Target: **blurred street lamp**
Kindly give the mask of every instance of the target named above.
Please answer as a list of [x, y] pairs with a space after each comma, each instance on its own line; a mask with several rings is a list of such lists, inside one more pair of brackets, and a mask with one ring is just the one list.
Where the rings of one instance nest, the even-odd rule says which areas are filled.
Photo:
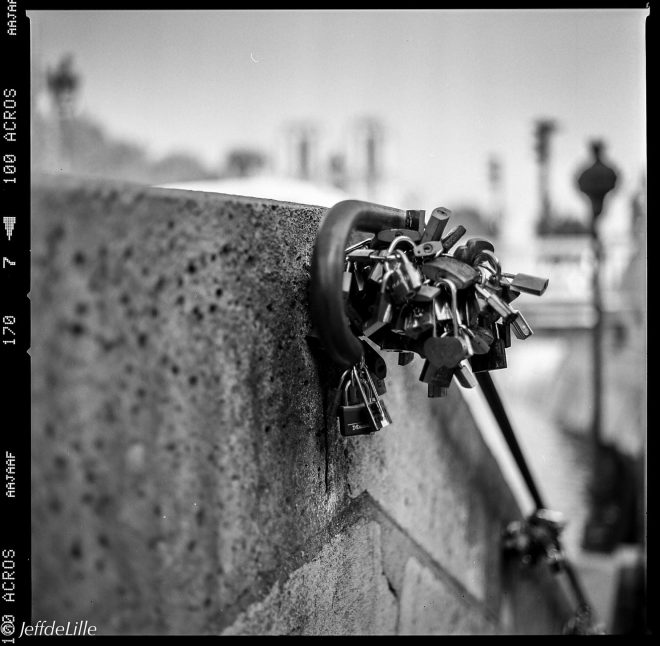
[[60, 118], [67, 118], [71, 116], [73, 100], [76, 90], [79, 84], [79, 76], [73, 71], [73, 57], [70, 55], [65, 55], [54, 70], [48, 69], [47, 74], [47, 84], [52, 96]]
[[491, 205], [491, 216], [495, 230], [499, 233], [502, 222], [503, 212], [503, 193], [502, 170], [502, 164], [501, 159], [492, 153], [488, 158], [488, 181], [490, 193]]
[[595, 451], [601, 446], [602, 426], [603, 370], [603, 305], [600, 275], [603, 258], [603, 250], [596, 223], [603, 210], [604, 199], [607, 193], [614, 189], [617, 179], [617, 173], [603, 162], [602, 157], [604, 143], [598, 139], [589, 143], [594, 162], [583, 170], [577, 177], [577, 186], [581, 192], [585, 193], [591, 202], [592, 214], [590, 225], [594, 262], [592, 276], [592, 294], [595, 319], [593, 331], [593, 411], [592, 434]]
[[62, 164], [71, 170], [73, 154], [73, 133], [71, 125], [75, 95], [80, 83], [80, 78], [73, 68], [73, 59], [72, 55], [65, 55], [54, 70], [48, 69], [46, 75], [47, 85], [57, 112], [60, 138], [60, 156]]
[[362, 182], [365, 192], [365, 197], [370, 200], [374, 200], [378, 190], [379, 184], [384, 177], [384, 160], [386, 132], [383, 123], [376, 117], [367, 116], [359, 119], [354, 124], [353, 133], [357, 165], [356, 163], [354, 171]]
[[539, 172], [539, 186], [541, 209], [540, 219], [542, 226], [548, 224], [551, 217], [551, 205], [549, 183], [549, 170], [551, 153], [550, 150], [550, 136], [557, 130], [557, 123], [555, 120], [544, 118], [546, 119], [538, 119], [535, 123], [535, 148]]
[[288, 173], [293, 177], [308, 181], [315, 180], [318, 172], [319, 130], [315, 123], [303, 120], [299, 120], [290, 123], [286, 128], [286, 143], [288, 154], [286, 162], [288, 166]]

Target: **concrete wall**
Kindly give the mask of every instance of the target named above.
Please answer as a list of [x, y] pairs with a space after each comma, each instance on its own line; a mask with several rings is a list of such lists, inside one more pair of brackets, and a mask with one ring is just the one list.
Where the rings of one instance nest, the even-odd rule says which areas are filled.
[[446, 399], [427, 399], [425, 385], [417, 382], [422, 360], [401, 368], [390, 355], [386, 401], [395, 423], [371, 437], [344, 438], [323, 418], [327, 397], [339, 374], [304, 338], [310, 329], [307, 292], [311, 251], [323, 209], [254, 199], [58, 178], [36, 180], [32, 192], [32, 357], [33, 619], [88, 620], [102, 634], [176, 633], [467, 634], [558, 632], [567, 614], [566, 599], [543, 567], [530, 571], [502, 564], [498, 544], [502, 526], [520, 516], [516, 503], [455, 385]]

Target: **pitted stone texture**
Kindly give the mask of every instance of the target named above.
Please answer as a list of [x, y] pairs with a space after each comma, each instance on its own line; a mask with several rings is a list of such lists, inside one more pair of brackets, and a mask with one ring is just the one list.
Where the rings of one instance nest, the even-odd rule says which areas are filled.
[[457, 592], [440, 579], [436, 578], [432, 572], [423, 566], [415, 558], [410, 558], [406, 564], [400, 604], [400, 618], [398, 631], [399, 635], [472, 635], [495, 634], [496, 626], [488, 620], [472, 606], [464, 602]]
[[326, 544], [316, 558], [293, 572], [286, 581], [276, 583], [265, 599], [253, 605], [238, 617], [235, 623], [224, 631], [222, 635], [250, 635], [254, 634], [277, 635], [301, 634], [322, 635], [386, 635], [395, 633], [398, 609], [397, 601], [389, 587], [383, 572], [379, 524], [373, 522], [360, 522]]
[[99, 183], [54, 180], [34, 186], [32, 212], [33, 519], [40, 531], [33, 534], [35, 615], [56, 618], [87, 617], [100, 632], [211, 632], [221, 630], [241, 608], [268, 591], [288, 550], [325, 525], [342, 492], [326, 497], [326, 445], [319, 374], [304, 338], [309, 329], [307, 291], [310, 256], [322, 209], [188, 192]]
[[458, 385], [452, 384], [447, 398], [427, 399], [426, 385], [418, 381], [422, 363], [418, 358], [406, 367], [396, 366], [396, 354], [384, 353], [388, 364], [387, 402], [394, 419], [393, 424], [374, 435], [349, 442], [349, 483], [351, 495], [358, 495], [365, 490], [441, 565], [460, 581], [473, 594], [497, 611], [500, 600], [500, 560], [499, 539], [502, 529], [509, 520], [519, 517], [519, 509], [492, 456], [471, 417], [465, 403], [457, 391]]

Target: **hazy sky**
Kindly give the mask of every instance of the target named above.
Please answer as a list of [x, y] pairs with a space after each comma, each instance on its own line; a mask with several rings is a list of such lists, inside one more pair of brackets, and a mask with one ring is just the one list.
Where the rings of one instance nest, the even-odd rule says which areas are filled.
[[136, 139], [155, 154], [182, 149], [194, 152], [216, 166], [229, 147], [243, 144], [275, 149], [284, 123], [297, 117], [318, 121], [325, 149], [340, 148], [352, 119], [366, 113], [381, 116], [387, 127], [396, 162], [396, 179], [423, 195], [424, 204], [396, 206], [428, 208], [465, 201], [488, 207], [487, 156], [493, 152], [503, 160], [507, 207], [519, 213], [537, 210], [532, 121], [539, 116], [556, 118], [560, 127], [553, 139], [552, 181], [555, 205], [561, 209], [584, 212], [587, 207], [572, 187], [574, 171], [587, 157], [586, 144], [591, 137], [605, 137], [608, 156], [622, 172], [622, 181], [610, 209], [622, 214], [645, 166], [645, 79], [644, 26], [648, 10], [319, 11], [130, 11], [65, 11], [31, 12], [34, 60], [53, 66], [64, 52], [72, 52], [83, 80], [80, 109], [102, 121], [111, 133]]

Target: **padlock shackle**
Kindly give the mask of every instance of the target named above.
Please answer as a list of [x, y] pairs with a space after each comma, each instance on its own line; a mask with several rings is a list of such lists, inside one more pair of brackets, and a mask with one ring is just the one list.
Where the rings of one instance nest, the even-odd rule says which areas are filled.
[[345, 312], [342, 288], [342, 283], [345, 261], [345, 252], [351, 233], [355, 230], [376, 233], [384, 229], [406, 228], [408, 217], [405, 211], [357, 200], [345, 200], [336, 204], [326, 212], [320, 224], [312, 256], [310, 292], [310, 302], [312, 321], [330, 358], [344, 368], [349, 368], [359, 361], [363, 353], [362, 345], [357, 337], [351, 332], [348, 318]]

